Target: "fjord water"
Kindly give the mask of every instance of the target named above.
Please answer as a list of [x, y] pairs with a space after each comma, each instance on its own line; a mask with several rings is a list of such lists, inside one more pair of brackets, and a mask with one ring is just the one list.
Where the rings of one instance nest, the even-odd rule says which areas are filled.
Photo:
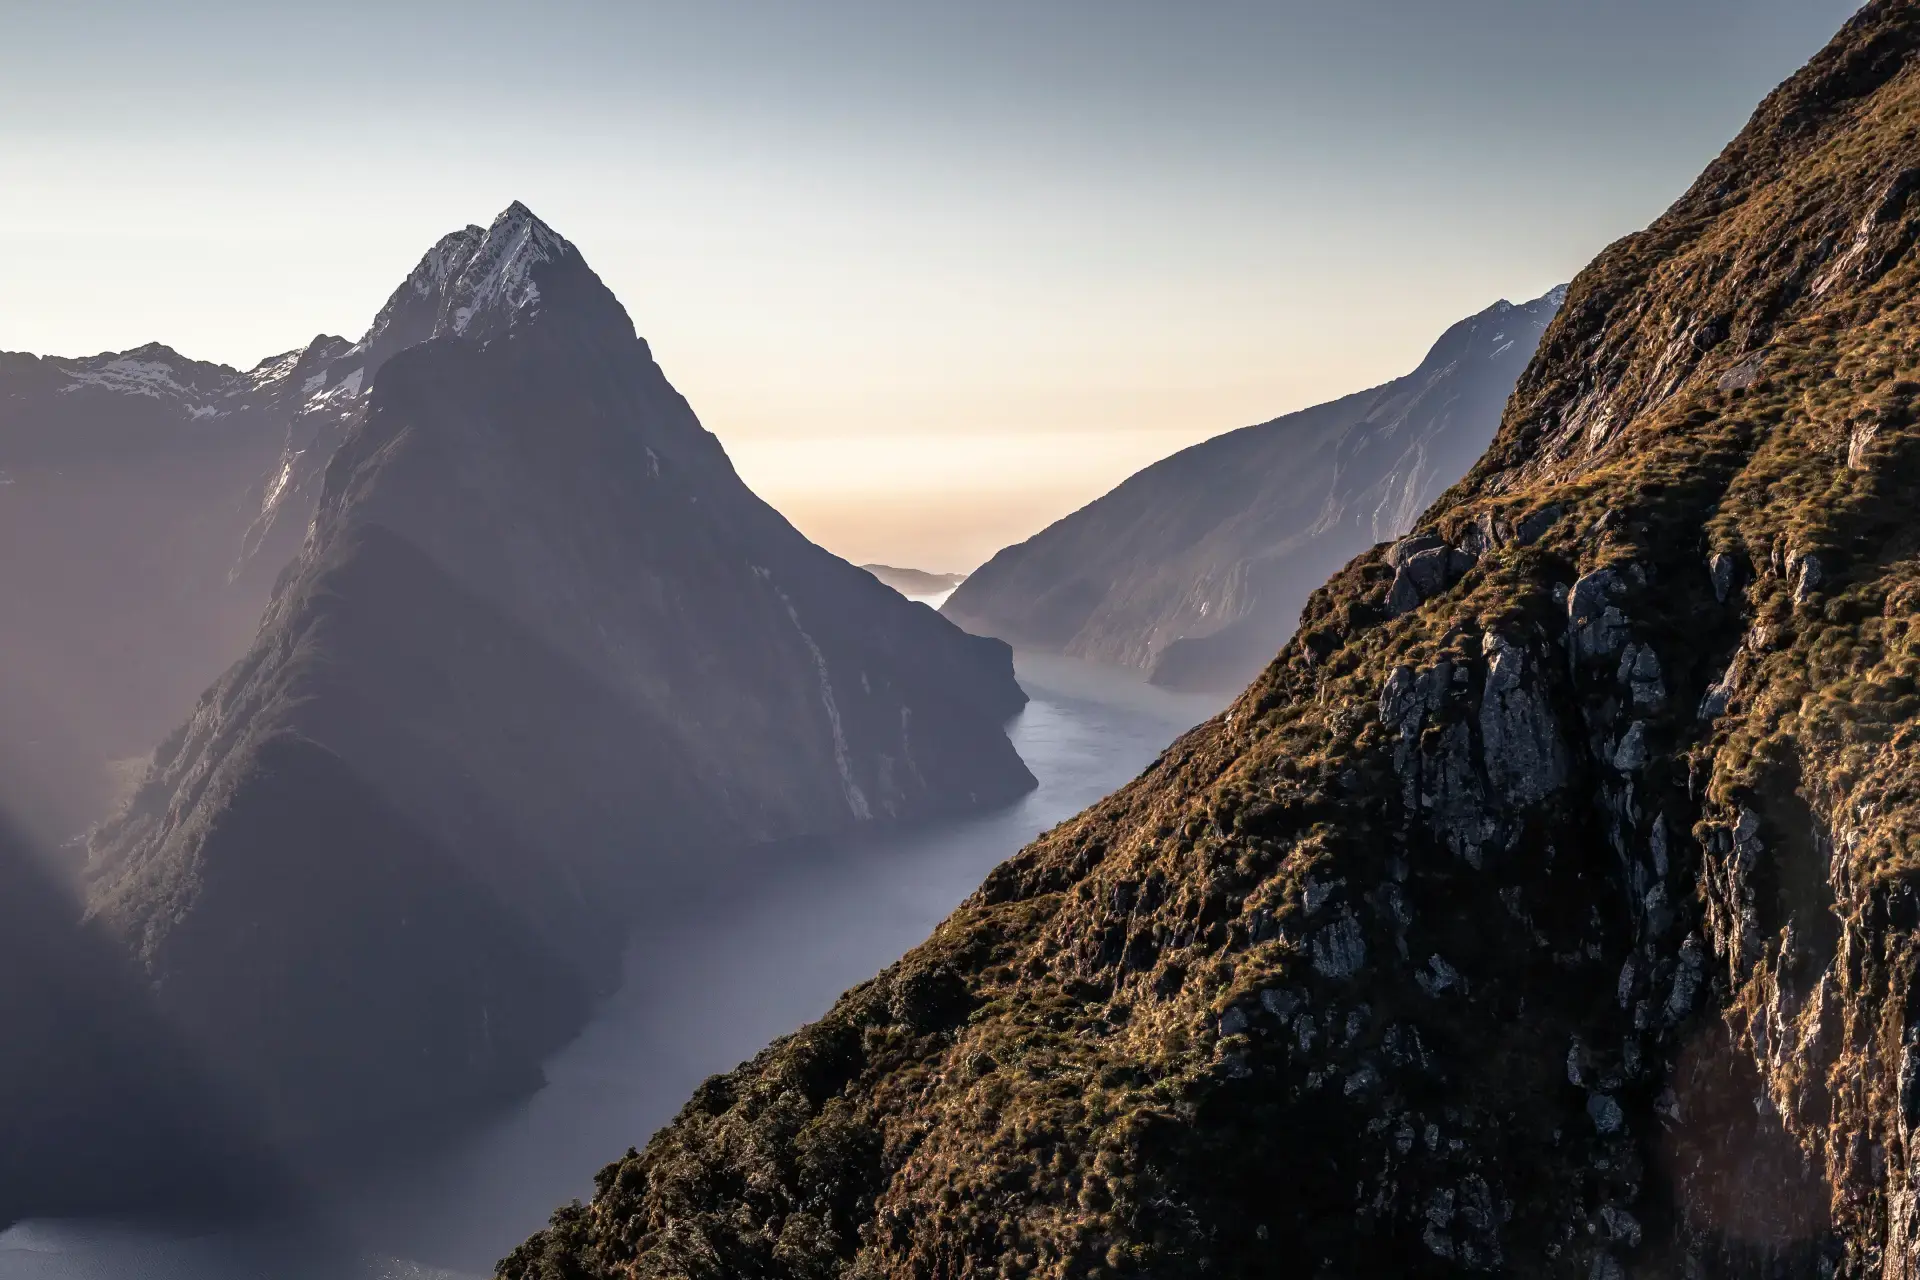
[[1179, 733], [1219, 709], [1222, 700], [1169, 694], [1112, 670], [1063, 659], [1021, 655], [1018, 676], [1033, 699], [1008, 730], [1040, 786], [1024, 800], [997, 813], [834, 846], [756, 873], [667, 928], [652, 929], [630, 948], [625, 984], [582, 1035], [547, 1064], [547, 1088], [453, 1150], [367, 1180], [308, 1223], [235, 1233], [80, 1223], [34, 1223], [0, 1234], [0, 1280], [400, 1280], [482, 1275], [562, 1202], [591, 1194], [590, 1173], [667, 1122], [701, 1079], [745, 1059], [771, 1040], [821, 1015], [841, 991], [875, 974], [917, 943], [999, 863], [1035, 836], [1130, 780]]

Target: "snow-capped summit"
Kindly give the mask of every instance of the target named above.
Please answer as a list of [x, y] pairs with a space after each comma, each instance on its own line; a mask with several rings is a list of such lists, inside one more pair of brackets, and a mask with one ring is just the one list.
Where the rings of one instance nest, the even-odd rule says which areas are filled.
[[573, 246], [532, 213], [524, 204], [515, 201], [496, 218], [449, 290], [439, 331], [465, 335], [537, 307], [542, 297], [534, 275], [535, 267], [578, 255]]
[[45, 364], [50, 373], [64, 377], [59, 393], [71, 394], [94, 390], [191, 405], [193, 419], [209, 417], [217, 412], [213, 402], [230, 393], [234, 370], [224, 366], [195, 361], [160, 343], [150, 343], [131, 350], [70, 359], [48, 357]]
[[400, 352], [435, 339], [460, 338], [484, 344], [547, 312], [564, 313], [578, 321], [577, 333], [613, 326], [616, 333], [632, 339], [631, 321], [574, 247], [522, 203], [515, 200], [486, 227], [472, 224], [439, 238], [393, 292], [359, 341], [350, 345], [336, 338], [320, 338], [303, 351], [273, 361], [266, 376], [287, 411], [289, 427], [282, 459], [266, 485], [264, 501], [246, 540], [246, 556], [284, 563], [303, 540], [328, 460], [358, 416], [381, 368]]
[[572, 245], [517, 200], [484, 228], [473, 224], [445, 236], [431, 248], [382, 309], [359, 344], [371, 373], [399, 350], [433, 338], [455, 335], [484, 340], [537, 312], [543, 298], [538, 278], [543, 268], [580, 257]]

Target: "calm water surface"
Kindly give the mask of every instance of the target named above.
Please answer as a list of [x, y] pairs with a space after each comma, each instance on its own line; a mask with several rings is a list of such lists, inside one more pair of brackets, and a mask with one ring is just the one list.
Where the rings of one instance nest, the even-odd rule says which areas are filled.
[[1040, 832], [1081, 810], [1136, 775], [1179, 732], [1217, 711], [1219, 700], [1175, 696], [1071, 660], [1022, 657], [1019, 676], [1033, 699], [1009, 732], [1041, 786], [1009, 810], [910, 834], [834, 847], [776, 874], [757, 873], [672, 929], [651, 931], [631, 948], [625, 985], [578, 1039], [547, 1064], [547, 1087], [455, 1151], [369, 1180], [308, 1225], [205, 1234], [80, 1223], [34, 1223], [0, 1234], [0, 1280], [452, 1280], [489, 1274], [494, 1261], [541, 1224], [555, 1205], [590, 1194], [592, 1173], [668, 1121], [699, 1081], [750, 1056], [771, 1039], [823, 1014], [841, 991], [871, 976], [918, 942], [998, 864]]

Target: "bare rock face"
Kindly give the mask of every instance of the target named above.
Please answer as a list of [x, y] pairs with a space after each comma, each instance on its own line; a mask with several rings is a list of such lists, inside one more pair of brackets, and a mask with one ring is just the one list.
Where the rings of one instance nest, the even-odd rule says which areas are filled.
[[1385, 560], [1396, 572], [1388, 592], [1387, 609], [1394, 616], [1411, 613], [1426, 600], [1441, 593], [1456, 582], [1475, 562], [1474, 556], [1460, 549], [1451, 547], [1432, 535], [1417, 535], [1397, 542], [1388, 552]]
[[[926, 1035], [894, 1018], [878, 985], [853, 989], [824, 1019], [703, 1087], [678, 1119], [502, 1264], [503, 1276], [757, 1275], [1524, 1276], [1904, 1277], [1920, 1273], [1920, 1031], [1920, 861], [1920, 629], [1920, 387], [1906, 371], [1920, 324], [1920, 210], [1909, 165], [1920, 118], [1920, 3], [1869, 3], [1655, 226], [1612, 247], [1576, 281], [1481, 463], [1420, 522], [1431, 543], [1361, 556], [1310, 599], [1298, 635], [1225, 715], [1179, 740], [1143, 778], [1009, 860], [906, 964], [951, 964], [974, 1000], [966, 1024]], [[1413, 608], [1392, 600], [1407, 567], [1448, 547], [1472, 554], [1472, 567], [1413, 580]]]
[[126, 809], [96, 832], [89, 851], [90, 912], [133, 947], [165, 1011], [265, 1114], [275, 1139], [300, 1158], [350, 1156], [451, 1123], [537, 1085], [539, 1060], [579, 1028], [593, 1000], [617, 980], [622, 939], [681, 890], [745, 873], [773, 842], [1006, 803], [1034, 785], [1002, 729], [1024, 703], [1005, 644], [967, 634], [807, 541], [744, 486], [578, 251], [518, 204], [494, 221], [441, 240], [357, 345], [336, 356], [338, 426], [302, 550], [283, 575], [252, 644], [163, 745]]
[[[1366, 547], [1407, 532], [1436, 497], [1466, 471], [1491, 438], [1504, 403], [1565, 294], [1559, 290], [1519, 307], [1504, 302], [1449, 329], [1415, 372], [1384, 386], [1207, 441], [1143, 470], [1107, 495], [1018, 546], [1006, 548], [956, 589], [942, 611], [977, 633], [1146, 671], [1156, 683], [1176, 688], [1232, 691], [1253, 677], [1291, 635], [1306, 598], [1328, 573]], [[1420, 584], [1458, 578], [1458, 567], [1442, 556], [1415, 567], [1395, 598], [1397, 608], [1412, 608], [1423, 597]]]
[[1539, 657], [1493, 633], [1484, 635], [1481, 648], [1488, 663], [1478, 718], [1489, 789], [1510, 809], [1520, 812], [1542, 801], [1564, 785], [1568, 772], [1567, 755], [1546, 690], [1549, 686], [1540, 669]]

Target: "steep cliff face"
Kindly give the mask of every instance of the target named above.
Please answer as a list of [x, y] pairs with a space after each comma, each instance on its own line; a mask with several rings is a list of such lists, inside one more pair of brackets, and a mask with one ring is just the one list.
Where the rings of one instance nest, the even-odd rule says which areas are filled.
[[1179, 741], [1142, 779], [1011, 860], [919, 950], [807, 1028], [702, 1088], [678, 1119], [502, 1265], [504, 1276], [1153, 1275], [1915, 1276], [1920, 1270], [1914, 1131], [1920, 1122], [1916, 768], [1920, 768], [1920, 373], [1920, 3], [1867, 5], [1655, 226], [1610, 248], [1576, 281], [1485, 458], [1404, 541], [1360, 557], [1312, 597], [1298, 635], [1227, 713]]
[[[578, 1027], [591, 999], [617, 978], [620, 939], [679, 883], [740, 873], [749, 846], [876, 821], [957, 812], [1008, 801], [1033, 785], [1001, 728], [1023, 702], [1005, 645], [971, 636], [809, 543], [745, 488], [575, 248], [516, 204], [491, 225], [443, 240], [349, 358], [379, 366], [369, 388], [339, 382], [350, 421], [326, 468], [312, 531], [267, 610], [254, 644], [164, 745], [130, 805], [95, 835], [89, 861], [92, 912], [133, 944], [166, 1010], [268, 1115], [276, 1138], [295, 1152], [331, 1154], [455, 1119], [536, 1081], [538, 1060]], [[408, 342], [385, 355], [383, 334]]]
[[1026, 542], [1001, 551], [956, 590], [941, 611], [971, 630], [1015, 643], [1145, 670], [1157, 684], [1187, 690], [1239, 690], [1292, 634], [1302, 604], [1329, 573], [1372, 543], [1403, 534], [1445, 487], [1461, 477], [1488, 446], [1508, 397], [1565, 293], [1559, 290], [1520, 307], [1503, 302], [1448, 329], [1415, 372], [1383, 386], [1207, 441], [1159, 462]]

